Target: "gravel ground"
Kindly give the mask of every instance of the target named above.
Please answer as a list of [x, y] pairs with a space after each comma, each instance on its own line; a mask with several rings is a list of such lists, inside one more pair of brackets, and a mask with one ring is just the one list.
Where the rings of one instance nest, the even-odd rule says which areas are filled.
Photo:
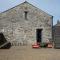
[[31, 46], [14, 46], [9, 49], [0, 49], [0, 60], [60, 60], [60, 49], [46, 48], [33, 49]]

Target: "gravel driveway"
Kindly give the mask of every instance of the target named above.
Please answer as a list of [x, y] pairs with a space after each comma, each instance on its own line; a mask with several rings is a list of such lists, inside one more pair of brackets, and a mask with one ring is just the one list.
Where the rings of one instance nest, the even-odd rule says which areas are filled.
[[60, 60], [60, 49], [46, 48], [34, 49], [30, 46], [14, 46], [9, 49], [0, 49], [0, 60]]

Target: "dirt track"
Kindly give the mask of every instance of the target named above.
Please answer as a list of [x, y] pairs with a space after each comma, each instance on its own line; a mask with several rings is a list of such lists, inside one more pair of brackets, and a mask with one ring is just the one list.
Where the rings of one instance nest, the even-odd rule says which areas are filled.
[[17, 47], [12, 47], [9, 49], [3, 49], [5, 50], [1, 49], [0, 50], [0, 60], [60, 60], [60, 49], [56, 49], [46, 48], [34, 49], [33, 50], [31, 46], [18, 46], [20, 47], [15, 46]]

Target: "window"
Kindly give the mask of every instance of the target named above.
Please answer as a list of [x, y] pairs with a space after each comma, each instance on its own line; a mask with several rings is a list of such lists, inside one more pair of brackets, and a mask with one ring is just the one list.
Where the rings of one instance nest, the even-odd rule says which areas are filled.
[[27, 15], [28, 11], [24, 11], [25, 15], [25, 19], [27, 20]]

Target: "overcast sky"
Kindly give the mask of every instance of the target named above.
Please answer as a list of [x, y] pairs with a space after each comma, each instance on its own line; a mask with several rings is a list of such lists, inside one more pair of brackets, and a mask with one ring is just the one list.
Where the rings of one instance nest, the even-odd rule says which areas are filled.
[[[60, 19], [60, 0], [26, 0], [27, 1], [33, 5], [39, 8], [53, 16], [53, 21], [55, 25], [58, 19], [59, 21]], [[2, 12], [11, 8], [25, 1], [25, 0], [0, 0], [0, 12]]]

